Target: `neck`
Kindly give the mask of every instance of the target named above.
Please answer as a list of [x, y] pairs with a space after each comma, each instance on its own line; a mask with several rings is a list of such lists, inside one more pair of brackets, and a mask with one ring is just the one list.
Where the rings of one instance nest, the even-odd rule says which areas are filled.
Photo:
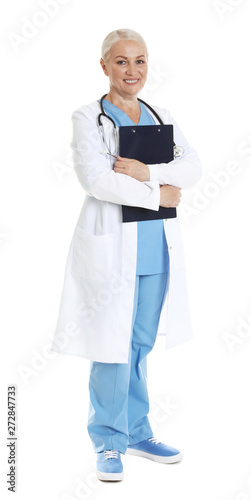
[[106, 97], [107, 100], [116, 106], [120, 108], [131, 108], [131, 109], [139, 106], [138, 100], [137, 99], [137, 95], [130, 96], [126, 95], [121, 95], [111, 89], [110, 90]]

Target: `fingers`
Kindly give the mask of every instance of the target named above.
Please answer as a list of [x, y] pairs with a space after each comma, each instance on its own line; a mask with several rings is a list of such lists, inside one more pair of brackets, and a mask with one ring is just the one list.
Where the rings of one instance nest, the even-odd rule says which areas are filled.
[[118, 156], [117, 159], [118, 159], [115, 163], [115, 167], [118, 169], [128, 169], [134, 165], [135, 164], [131, 163], [135, 161], [127, 158], [123, 158]]
[[116, 161], [114, 168], [115, 171], [121, 171], [126, 169], [126, 165], [120, 164], [117, 162]]
[[115, 166], [119, 167], [120, 166], [121, 166], [126, 163], [127, 165], [127, 163], [132, 161], [131, 159], [125, 158], [118, 156], [117, 159], [116, 163], [115, 161]]
[[177, 188], [177, 186], [175, 189], [176, 193], [175, 202], [175, 206], [178, 206], [181, 200], [182, 193], [181, 192], [181, 188]]
[[122, 168], [124, 169], [125, 167], [124, 160], [118, 160], [120, 161], [116, 161], [114, 166], [115, 168], [113, 169], [122, 169]]
[[132, 159], [122, 157], [118, 155], [117, 157], [118, 161], [132, 161]]

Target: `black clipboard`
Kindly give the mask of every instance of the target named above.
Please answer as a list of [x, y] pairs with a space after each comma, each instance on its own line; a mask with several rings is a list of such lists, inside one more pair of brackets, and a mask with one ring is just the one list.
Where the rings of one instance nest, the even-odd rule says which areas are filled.
[[[119, 127], [119, 155], [126, 158], [135, 159], [146, 164], [168, 163], [174, 159], [173, 124], [161, 124], [162, 125], [128, 126], [123, 126]], [[135, 207], [122, 205], [122, 218], [123, 222], [128, 222], [163, 219], [172, 218], [177, 217], [176, 207], [165, 208], [160, 206], [158, 211], [139, 207]]]

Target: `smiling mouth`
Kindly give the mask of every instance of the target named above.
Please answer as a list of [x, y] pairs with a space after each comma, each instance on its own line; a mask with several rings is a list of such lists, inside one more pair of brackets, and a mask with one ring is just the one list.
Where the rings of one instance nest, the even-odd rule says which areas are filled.
[[125, 79], [124, 81], [128, 84], [134, 84], [138, 83], [139, 79]]

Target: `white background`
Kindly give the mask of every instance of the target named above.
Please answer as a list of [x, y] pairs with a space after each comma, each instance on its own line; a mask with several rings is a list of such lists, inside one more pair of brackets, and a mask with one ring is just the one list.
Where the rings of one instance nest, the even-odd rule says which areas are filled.
[[[41, 0], [15, 0], [1, 3], [2, 36], [1, 149], [0, 246], [1, 270], [1, 499], [10, 497], [7, 487], [7, 385], [16, 384], [18, 393], [17, 498], [43, 500], [110, 499], [142, 496], [168, 498], [174, 500], [247, 500], [251, 498], [250, 426], [251, 416], [250, 393], [251, 362], [250, 237], [251, 125], [250, 26], [251, 4], [246, 0], [185, 0], [145, 2], [125, 1], [87, 2], [80, 0], [58, 1], [56, 15], [46, 15]], [[108, 91], [108, 82], [99, 65], [101, 43], [108, 32], [119, 28], [131, 28], [140, 32], [146, 40], [150, 53], [148, 82], [141, 96], [151, 104], [168, 108], [201, 158], [204, 171], [203, 177], [196, 187], [183, 193], [180, 214], [186, 257], [190, 304], [194, 328], [194, 341], [168, 351], [164, 351], [164, 340], [159, 338], [149, 358], [148, 384], [151, 404], [150, 417], [156, 437], [184, 452], [184, 461], [175, 465], [162, 465], [139, 457], [123, 456], [125, 479], [120, 483], [100, 483], [95, 478], [95, 456], [87, 430], [89, 362], [81, 358], [52, 354], [49, 349], [56, 322], [69, 243], [82, 205], [84, 193], [74, 173], [69, 152], [72, 112], [83, 104], [90, 103]], [[27, 21], [33, 23], [33, 33], [15, 42], [14, 37], [21, 36]], [[38, 22], [45, 24], [36, 29]]]

